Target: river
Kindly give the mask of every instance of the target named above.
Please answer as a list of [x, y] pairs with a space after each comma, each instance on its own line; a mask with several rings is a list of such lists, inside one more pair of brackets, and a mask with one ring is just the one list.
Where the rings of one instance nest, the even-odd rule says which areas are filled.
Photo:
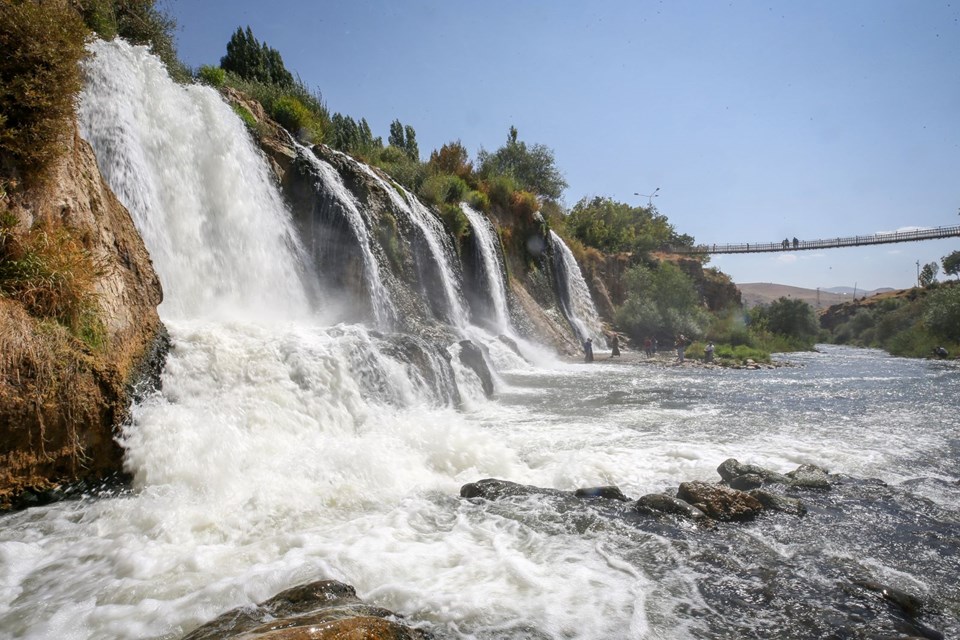
[[[958, 481], [960, 370], [956, 363], [900, 359], [870, 350], [822, 346], [819, 352], [784, 355], [786, 366], [760, 371], [661, 366], [636, 362], [575, 364], [541, 358], [536, 366], [503, 356], [495, 399], [467, 393], [460, 411], [430, 399], [395, 362], [377, 355], [376, 339], [360, 326], [169, 323], [175, 344], [164, 375], [164, 391], [143, 402], [125, 434], [126, 463], [135, 480], [129, 491], [36, 508], [0, 518], [0, 636], [14, 638], [175, 638], [231, 607], [263, 600], [288, 586], [329, 577], [353, 584], [365, 600], [395, 610], [443, 638], [604, 638], [875, 637], [910, 632], [959, 636], [960, 488]], [[810, 511], [804, 516], [764, 513], [755, 521], [706, 529], [668, 518], [618, 518], [536, 497], [495, 501], [459, 498], [460, 485], [489, 477], [556, 489], [615, 484], [631, 499], [691, 480], [718, 481], [716, 466], [730, 457], [783, 472], [811, 462], [835, 473], [833, 489], [797, 492]], [[875, 581], [922, 599], [923, 612], [914, 620], [856, 581]]]

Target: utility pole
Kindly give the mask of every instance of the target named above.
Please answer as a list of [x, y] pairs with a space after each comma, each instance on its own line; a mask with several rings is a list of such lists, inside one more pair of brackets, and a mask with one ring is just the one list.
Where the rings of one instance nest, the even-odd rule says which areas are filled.
[[916, 263], [917, 272], [916, 285], [918, 288], [920, 285], [920, 266], [919, 259]]
[[817, 287], [816, 292], [816, 299], [817, 309], [820, 309], [821, 305], [820, 300], [820, 287]]

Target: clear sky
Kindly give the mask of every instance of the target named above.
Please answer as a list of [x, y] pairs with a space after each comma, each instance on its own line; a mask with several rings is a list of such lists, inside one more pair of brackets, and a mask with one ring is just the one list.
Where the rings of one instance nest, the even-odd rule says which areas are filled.
[[[585, 196], [600, 195], [635, 204], [660, 187], [655, 203], [678, 229], [704, 243], [773, 242], [796, 236], [801, 240], [960, 224], [960, 0], [649, 1], [519, 0], [343, 0], [170, 0], [163, 6], [178, 20], [178, 54], [188, 65], [217, 64], [235, 28], [249, 25], [258, 39], [279, 50], [288, 68], [321, 93], [331, 111], [367, 119], [376, 134], [386, 139], [392, 119], [414, 126], [422, 155], [459, 138], [472, 154], [502, 145], [512, 124], [523, 141], [548, 145], [569, 184], [564, 200], [568, 206]], [[711, 262], [740, 282], [774, 282], [806, 287], [907, 287], [915, 283], [917, 267], [960, 248], [958, 239], [812, 252], [715, 257]]]

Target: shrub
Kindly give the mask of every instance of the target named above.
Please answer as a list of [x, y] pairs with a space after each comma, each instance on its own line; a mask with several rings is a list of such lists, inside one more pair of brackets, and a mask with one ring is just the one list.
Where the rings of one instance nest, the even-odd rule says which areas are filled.
[[42, 182], [50, 166], [64, 148], [63, 141], [72, 132], [69, 119], [73, 115], [75, 98], [81, 87], [80, 61], [85, 55], [84, 42], [87, 31], [77, 14], [64, 2], [26, 2], [14, 3], [7, 1], [0, 4], [0, 97], [0, 156], [6, 157], [27, 184]]
[[456, 245], [459, 251], [460, 241], [470, 233], [471, 229], [469, 221], [458, 204], [446, 203], [440, 206], [440, 217], [446, 227], [456, 240]]
[[424, 180], [419, 193], [425, 201], [432, 204], [451, 203], [456, 204], [463, 200], [470, 188], [459, 176], [439, 174], [429, 176]]
[[960, 286], [953, 286], [940, 289], [931, 294], [926, 301], [926, 309], [923, 316], [924, 326], [934, 335], [956, 342], [960, 342]]
[[530, 224], [533, 220], [533, 216], [539, 209], [539, 202], [534, 194], [527, 191], [520, 190], [513, 193], [510, 198], [510, 211], [516, 218], [526, 224]]
[[466, 200], [470, 206], [479, 211], [485, 212], [489, 212], [490, 208], [490, 200], [487, 194], [481, 191], [474, 190], [469, 192], [466, 197]]
[[219, 88], [223, 87], [226, 81], [226, 72], [223, 68], [207, 65], [202, 65], [199, 69], [197, 75], [198, 79], [204, 84], [208, 85], [215, 88]]
[[16, 230], [16, 218], [7, 212], [0, 216], [0, 295], [17, 301], [32, 315], [39, 318], [50, 318], [67, 327], [76, 335], [97, 345], [101, 342], [105, 331], [97, 318], [95, 284], [99, 271], [89, 253], [67, 227], [43, 220], [25, 233]]

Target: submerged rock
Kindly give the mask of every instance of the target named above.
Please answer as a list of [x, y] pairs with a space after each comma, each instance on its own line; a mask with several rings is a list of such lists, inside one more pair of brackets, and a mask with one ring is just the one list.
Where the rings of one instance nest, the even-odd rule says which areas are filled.
[[701, 520], [707, 518], [707, 514], [697, 507], [681, 499], [664, 494], [647, 494], [637, 500], [634, 507], [637, 512], [649, 514], [654, 513], [663, 513], [676, 515], [693, 520]]
[[766, 509], [783, 512], [795, 515], [801, 516], [806, 514], [807, 510], [801, 501], [797, 499], [779, 495], [771, 492], [758, 489], [753, 489], [748, 492], [750, 496], [758, 500], [763, 506]]
[[762, 503], [750, 494], [720, 485], [716, 485], [697, 481], [681, 483], [677, 497], [693, 505], [714, 519], [726, 522], [747, 520], [754, 517], [764, 509]]
[[354, 588], [338, 581], [322, 580], [291, 588], [254, 607], [242, 607], [229, 611], [185, 636], [183, 640], [217, 640], [231, 638], [274, 640], [428, 640], [433, 637], [426, 632], [404, 625], [397, 615], [389, 610], [365, 604], [357, 596]]
[[575, 496], [581, 498], [598, 498], [609, 499], [626, 502], [629, 500], [617, 486], [599, 486], [601, 487], [579, 488], [574, 493]]
[[520, 496], [541, 496], [545, 495], [560, 496], [565, 496], [569, 493], [554, 489], [536, 487], [492, 478], [488, 478], [463, 485], [460, 490], [460, 496], [464, 498], [483, 498], [489, 500], [496, 500], [504, 498]]
[[760, 477], [763, 482], [771, 482], [789, 484], [789, 479], [784, 475], [764, 468], [756, 465], [747, 464], [743, 464], [733, 458], [725, 460], [716, 470], [725, 482], [730, 483], [738, 477], [749, 475]]

